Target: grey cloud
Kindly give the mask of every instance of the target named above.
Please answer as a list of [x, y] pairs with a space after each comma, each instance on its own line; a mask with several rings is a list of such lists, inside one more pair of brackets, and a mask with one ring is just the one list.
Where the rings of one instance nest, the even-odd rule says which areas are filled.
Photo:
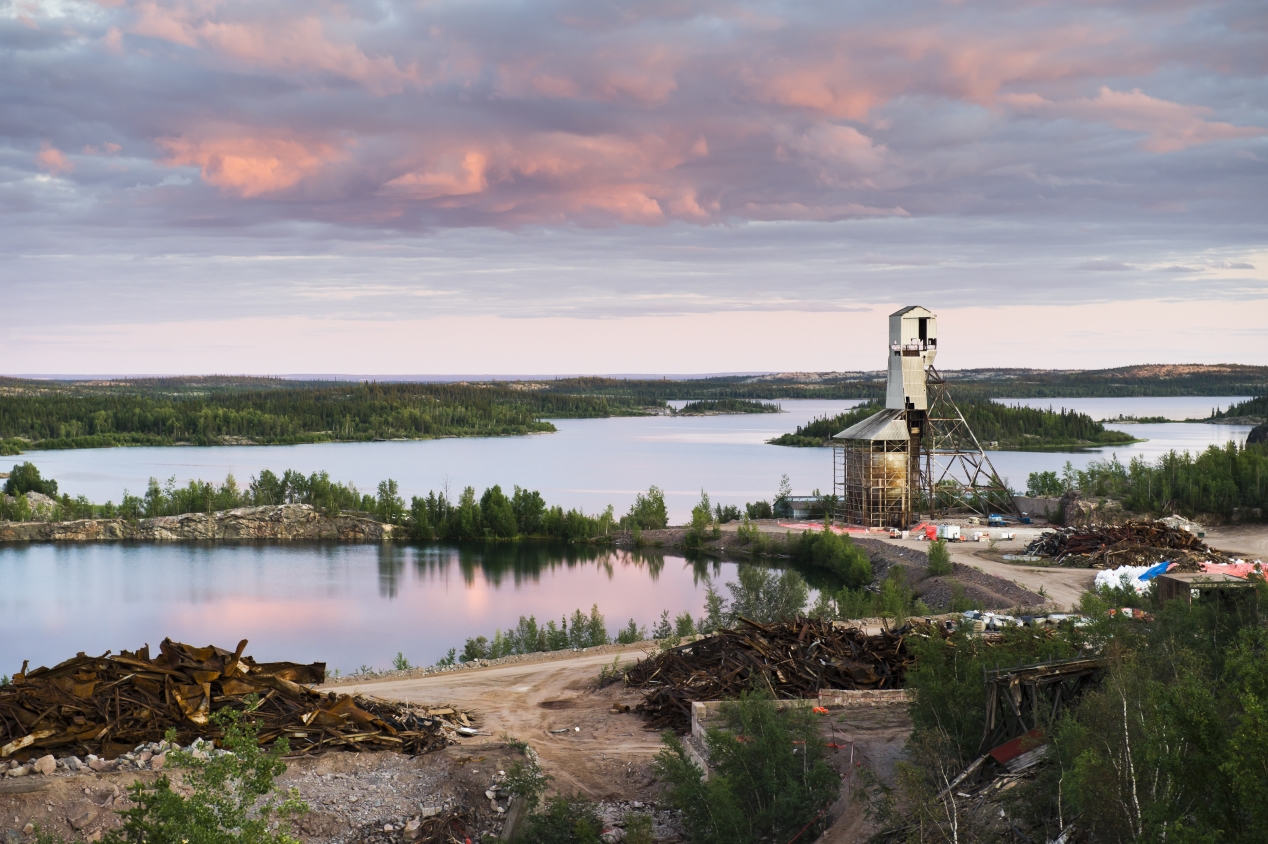
[[1076, 265], [1075, 269], [1084, 271], [1105, 272], [1118, 272], [1135, 270], [1136, 267], [1122, 262], [1105, 260], [1092, 260]]
[[[295, 2], [220, 3], [209, 13], [176, 1], [156, 4], [169, 30], [130, 4], [27, 25], [0, 17], [0, 282], [24, 314], [59, 299], [61, 318], [86, 321], [127, 311], [159, 318], [192, 306], [215, 312], [386, 314], [686, 312], [754, 307], [839, 307], [912, 295], [1015, 296], [1029, 301], [1197, 294], [1180, 276], [1212, 253], [1248, 257], [1263, 249], [1268, 216], [1264, 137], [1226, 136], [1163, 153], [1141, 150], [1155, 116], [1139, 114], [1132, 125], [1016, 104], [1094, 101], [1100, 88], [1143, 94], [1194, 120], [1246, 129], [1268, 126], [1268, 37], [1257, 4], [1156, 2], [859, 5], [834, 2], [582, 2], [423, 4], [348, 3], [338, 19], [319, 5]], [[1264, 290], [1263, 280], [1203, 281], [1201, 295], [1247, 296]], [[57, 148], [74, 168], [53, 172], [37, 161], [43, 144]], [[1254, 271], [1250, 261], [1230, 258], [1221, 268]], [[1145, 280], [1139, 267], [1166, 267]]]

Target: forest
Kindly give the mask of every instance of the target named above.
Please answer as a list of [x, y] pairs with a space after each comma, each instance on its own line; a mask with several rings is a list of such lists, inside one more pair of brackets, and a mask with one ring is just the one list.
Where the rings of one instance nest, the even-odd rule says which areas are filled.
[[675, 411], [675, 415], [687, 416], [692, 415], [776, 413], [783, 412], [781, 406], [774, 403], [743, 399], [708, 399], [688, 402]]
[[[1156, 366], [1144, 365], [1101, 370], [1046, 370], [1007, 368], [940, 370], [957, 399], [1167, 396], [1221, 396], [1258, 395], [1268, 392], [1268, 367], [1240, 365], [1180, 366]], [[880, 369], [873, 371], [720, 376], [694, 379], [624, 379], [596, 377], [556, 379], [531, 382], [535, 388], [550, 392], [591, 395], [625, 396], [647, 400], [669, 400], [723, 398], [772, 399], [883, 399], [886, 373]]]
[[1268, 395], [1262, 395], [1234, 405], [1224, 410], [1213, 408], [1210, 419], [1257, 418], [1261, 421], [1268, 420]]
[[[54, 389], [0, 391], [0, 438], [9, 454], [24, 448], [74, 448], [143, 445], [283, 444], [408, 438], [413, 439], [459, 436], [502, 436], [555, 431], [547, 418], [586, 418], [642, 414], [648, 405], [634, 398], [576, 395], [520, 389], [504, 384], [428, 383], [354, 383], [348, 382], [262, 388], [170, 392], [151, 384], [102, 390]], [[663, 408], [664, 402], [652, 402], [652, 407]]]
[[[914, 729], [898, 768], [897, 789], [870, 788], [872, 813], [887, 829], [873, 841], [916, 842], [1054, 841], [1064, 838], [1093, 844], [1147, 841], [1208, 842], [1260, 842], [1268, 839], [1268, 815], [1262, 793], [1268, 749], [1268, 661], [1264, 657], [1268, 634], [1262, 608], [1268, 593], [1261, 579], [1245, 600], [1234, 603], [1173, 600], [1163, 605], [1152, 591], [1136, 604], [1151, 613], [1144, 622], [1109, 612], [1119, 595], [1086, 593], [1079, 609], [1090, 623], [1049, 632], [1010, 627], [995, 641], [958, 632], [946, 637], [911, 638], [916, 667], [907, 675]], [[983, 679], [985, 668], [1073, 657], [1090, 653], [1103, 654], [1107, 667], [1095, 688], [1038, 718], [1049, 748], [1034, 778], [1022, 778], [990, 813], [975, 810], [972, 800], [947, 800], [946, 783], [978, 756], [984, 728]]]
[[[95, 518], [138, 519], [194, 513], [208, 513], [244, 507], [304, 503], [328, 514], [361, 513], [388, 524], [405, 527], [411, 539], [465, 541], [535, 538], [584, 543], [610, 536], [616, 529], [661, 529], [669, 523], [663, 492], [654, 486], [638, 496], [627, 514], [618, 519], [610, 506], [602, 513], [590, 516], [579, 510], [547, 505], [539, 492], [515, 487], [509, 497], [497, 484], [478, 496], [473, 486], [464, 488], [455, 501], [444, 490], [414, 497], [406, 504], [394, 479], [382, 480], [373, 492], [361, 492], [355, 485], [332, 480], [325, 471], [304, 475], [289, 469], [280, 475], [265, 469], [243, 486], [231, 474], [220, 484], [195, 479], [180, 487], [174, 477], [163, 483], [151, 477], [142, 496], [124, 490], [120, 503], [99, 504], [61, 492], [55, 479], [43, 478], [32, 463], [14, 465], [0, 496], [0, 520], [25, 521], [56, 521]], [[37, 513], [27, 493], [37, 493], [53, 499], [52, 509]]]
[[[983, 446], [992, 449], [1018, 450], [1109, 445], [1136, 442], [1130, 434], [1106, 429], [1103, 424], [1084, 414], [1069, 410], [1038, 409], [1003, 404], [991, 401], [970, 400], [957, 403], [965, 419]], [[807, 447], [829, 445], [829, 438], [881, 410], [883, 406], [878, 402], [869, 402], [835, 416], [818, 418], [788, 434], [770, 440], [770, 444]]]
[[1078, 490], [1082, 496], [1119, 500], [1125, 509], [1132, 512], [1161, 515], [1176, 513], [1201, 519], [1213, 516], [1226, 520], [1263, 521], [1268, 513], [1268, 446], [1261, 444], [1241, 447], [1231, 442], [1223, 446], [1211, 446], [1199, 454], [1171, 452], [1151, 462], [1138, 458], [1125, 465], [1116, 458], [1093, 462], [1084, 470], [1076, 470], [1068, 462], [1062, 475], [1046, 479], [1047, 494], [1061, 494], [1069, 490]]
[[[27, 450], [138, 445], [281, 444], [468, 436], [505, 436], [554, 431], [551, 418], [592, 418], [665, 412], [667, 400], [688, 400], [684, 413], [775, 412], [777, 399], [881, 399], [885, 375], [880, 371], [668, 379], [566, 378], [511, 382], [386, 382], [308, 381], [220, 376], [89, 381], [42, 381], [0, 378], [0, 456]], [[1097, 429], [1096, 423], [1081, 414], [999, 409], [989, 398], [1262, 394], [1268, 390], [1268, 367], [1212, 366], [1204, 367], [1138, 367], [1080, 372], [1009, 369], [960, 370], [943, 373], [979, 437], [1012, 448], [1130, 442], [1130, 437]], [[810, 445], [843, 428], [827, 418], [780, 439], [780, 444]], [[1262, 398], [1237, 412], [1263, 413]]]

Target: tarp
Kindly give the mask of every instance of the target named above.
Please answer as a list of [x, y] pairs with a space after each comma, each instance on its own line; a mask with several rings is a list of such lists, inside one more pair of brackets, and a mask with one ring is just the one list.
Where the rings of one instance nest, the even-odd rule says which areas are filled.
[[[1117, 588], [1123, 586], [1126, 578], [1126, 585], [1132, 587], [1139, 593], [1143, 593], [1148, 590], [1149, 580], [1142, 577], [1148, 573], [1155, 570], [1159, 566], [1122, 566], [1115, 569], [1109, 569], [1100, 571], [1096, 574], [1094, 582], [1096, 588], [1106, 587]], [[1155, 572], [1151, 577], [1156, 577], [1159, 572]], [[1164, 566], [1163, 571], [1168, 564], [1158, 564]]]
[[[824, 526], [821, 522], [815, 523], [806, 522], [794, 523], [781, 523], [777, 525], [783, 528], [808, 531], [823, 530]], [[871, 529], [860, 527], [846, 527], [833, 525], [830, 528], [833, 532], [839, 534], [854, 534], [871, 532]]]
[[1205, 573], [1220, 573], [1245, 578], [1253, 574], [1261, 576], [1266, 575], [1261, 561], [1249, 562], [1237, 560], [1229, 564], [1220, 564], [1208, 562], [1202, 564], [1202, 568]]

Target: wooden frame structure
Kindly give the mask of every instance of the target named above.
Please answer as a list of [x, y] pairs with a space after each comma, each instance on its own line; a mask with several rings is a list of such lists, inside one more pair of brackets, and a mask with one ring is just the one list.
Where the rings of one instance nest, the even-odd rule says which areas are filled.
[[986, 690], [986, 716], [984, 732], [979, 753], [983, 753], [1004, 743], [1036, 729], [1047, 729], [1055, 722], [1065, 706], [1083, 693], [1088, 686], [1094, 683], [1107, 664], [1103, 658], [1052, 661], [1012, 668], [984, 670]]

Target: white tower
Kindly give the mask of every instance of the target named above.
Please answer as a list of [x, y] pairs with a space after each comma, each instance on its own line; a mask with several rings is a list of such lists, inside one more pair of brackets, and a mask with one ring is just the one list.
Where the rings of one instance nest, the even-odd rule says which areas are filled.
[[926, 371], [933, 363], [937, 349], [936, 315], [921, 306], [908, 306], [889, 316], [889, 347], [886, 409], [928, 411], [927, 380]]

